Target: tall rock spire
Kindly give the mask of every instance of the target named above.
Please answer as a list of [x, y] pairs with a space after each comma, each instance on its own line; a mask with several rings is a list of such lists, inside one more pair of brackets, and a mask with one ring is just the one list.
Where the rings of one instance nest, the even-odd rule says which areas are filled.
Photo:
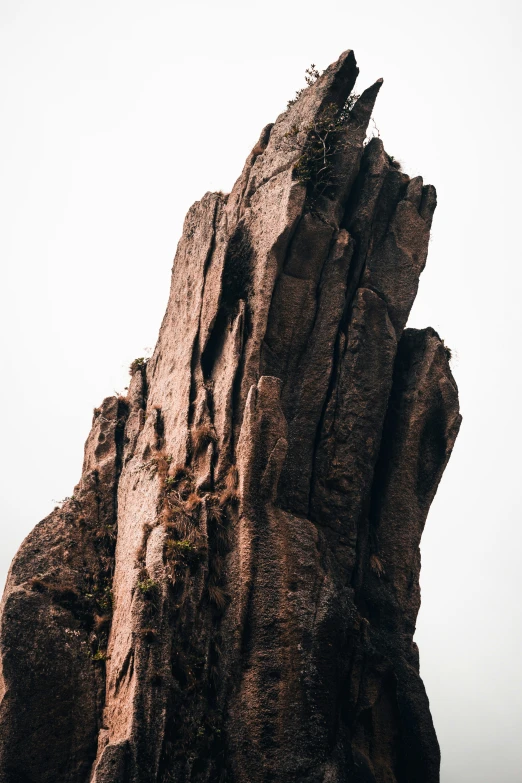
[[352, 94], [358, 71], [350, 50], [322, 74], [311, 72], [309, 85], [261, 135], [230, 195], [208, 193], [188, 211], [174, 262], [169, 301], [153, 357], [135, 362], [127, 398], [107, 398], [96, 412], [86, 446], [83, 474], [73, 496], [41, 522], [23, 543], [11, 567], [2, 605], [0, 641], [0, 782], [5, 783], [434, 783], [439, 780], [439, 752], [413, 637], [419, 604], [420, 539], [427, 514], [460, 426], [458, 396], [444, 344], [434, 330], [404, 330], [425, 262], [436, 195], [433, 187], [400, 171], [378, 137], [367, 142], [367, 130], [381, 80], [358, 96]]

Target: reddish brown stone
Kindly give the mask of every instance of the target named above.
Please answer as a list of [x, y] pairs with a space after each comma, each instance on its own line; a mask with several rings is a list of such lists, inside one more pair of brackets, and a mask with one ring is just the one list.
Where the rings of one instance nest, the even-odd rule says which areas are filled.
[[188, 213], [174, 263], [169, 302], [152, 359], [135, 363], [127, 399], [107, 399], [96, 413], [86, 447], [83, 475], [73, 497], [37, 526], [23, 544], [12, 565], [1, 608], [0, 783], [399, 783], [436, 783], [439, 779], [439, 751], [412, 639], [419, 605], [419, 544], [426, 517], [459, 428], [458, 396], [443, 343], [432, 329], [403, 331], [426, 259], [430, 227], [436, 200], [434, 189], [398, 170], [378, 138], [365, 145], [366, 131], [381, 81], [366, 90], [335, 130], [326, 182], [317, 172], [304, 176], [313, 139], [326, 115], [342, 111], [358, 77], [353, 53], [347, 51], [262, 133], [230, 195], [206, 194]]

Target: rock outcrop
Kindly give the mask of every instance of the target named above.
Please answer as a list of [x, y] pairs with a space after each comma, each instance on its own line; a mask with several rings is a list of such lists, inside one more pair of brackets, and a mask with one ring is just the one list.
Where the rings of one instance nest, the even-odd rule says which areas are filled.
[[358, 69], [350, 51], [320, 75], [313, 73], [307, 87], [260, 137], [230, 195], [208, 193], [188, 211], [173, 267], [170, 297], [153, 357], [135, 362], [127, 398], [107, 398], [95, 412], [81, 479], [72, 497], [40, 523], [25, 540], [12, 565], [1, 606], [0, 783], [291, 783], [434, 783], [439, 780], [439, 752], [413, 637], [419, 604], [420, 540], [428, 511], [460, 425], [458, 397], [444, 344], [434, 330], [404, 329], [425, 262], [436, 197], [434, 188], [402, 173], [377, 137], [367, 142], [367, 128], [381, 81], [353, 97]]

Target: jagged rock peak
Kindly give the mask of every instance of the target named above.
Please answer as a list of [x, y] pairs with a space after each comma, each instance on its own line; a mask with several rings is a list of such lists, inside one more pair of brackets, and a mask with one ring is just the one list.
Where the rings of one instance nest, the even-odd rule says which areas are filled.
[[134, 362], [127, 398], [107, 398], [95, 412], [81, 477], [72, 497], [35, 527], [13, 560], [2, 603], [0, 641], [0, 783], [396, 783], [436, 783], [439, 779], [439, 751], [413, 639], [419, 604], [420, 539], [429, 508], [460, 426], [458, 396], [444, 343], [433, 329], [404, 330], [426, 259], [436, 197], [434, 188], [401, 172], [378, 138], [368, 139], [367, 129], [381, 82], [354, 96], [358, 68], [350, 50], [321, 75], [311, 70], [307, 87], [261, 135], [230, 195], [209, 192], [189, 209], [174, 261], [169, 301], [153, 357]]

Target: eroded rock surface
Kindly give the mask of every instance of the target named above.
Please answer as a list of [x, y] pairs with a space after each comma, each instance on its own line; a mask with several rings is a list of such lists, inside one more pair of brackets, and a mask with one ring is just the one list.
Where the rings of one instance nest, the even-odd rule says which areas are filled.
[[[381, 81], [353, 98], [357, 69], [352, 51], [345, 53], [307, 88], [278, 120], [264, 129], [230, 195], [206, 194], [188, 213], [174, 263], [169, 302], [153, 357], [134, 364], [128, 397], [107, 399], [95, 413], [81, 480], [72, 498], [37, 526], [23, 544], [12, 565], [2, 604], [1, 626], [0, 783], [291, 783], [434, 783], [439, 780], [439, 752], [413, 638], [419, 605], [420, 540], [429, 507], [451, 452], [460, 424], [458, 396], [443, 342], [433, 330], [404, 330], [425, 261], [436, 198], [434, 188], [400, 171], [377, 137], [367, 142], [367, 128]], [[311, 155], [323, 135], [326, 139], [324, 169]]]

